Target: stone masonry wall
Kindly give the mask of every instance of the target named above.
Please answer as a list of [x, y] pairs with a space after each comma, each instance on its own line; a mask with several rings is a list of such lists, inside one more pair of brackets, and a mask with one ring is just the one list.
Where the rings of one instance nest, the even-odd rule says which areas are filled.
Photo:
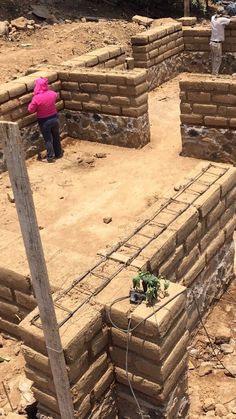
[[[210, 40], [211, 29], [207, 26], [195, 26], [196, 20], [186, 21], [181, 21], [175, 24], [170, 23], [159, 26], [133, 36], [131, 40], [135, 67], [147, 68], [148, 74], [149, 90], [152, 90], [166, 81], [185, 71], [196, 73], [207, 73], [211, 72]], [[236, 45], [236, 23], [231, 23], [226, 28], [225, 42], [223, 44], [223, 59], [221, 69], [221, 73], [226, 74], [232, 74], [236, 72], [236, 63], [235, 59]]]
[[[139, 321], [143, 322], [131, 333], [128, 361], [129, 376], [144, 413], [153, 418], [187, 418], [188, 405], [187, 384], [187, 349], [189, 342], [189, 331], [193, 330], [199, 319], [193, 297], [193, 291], [203, 316], [212, 302], [220, 297], [234, 276], [233, 267], [234, 255], [233, 234], [236, 224], [235, 206], [236, 188], [236, 169], [221, 165], [209, 164], [199, 173], [192, 175], [187, 185], [168, 199], [158, 200], [144, 216], [145, 221], [126, 239], [105, 252], [94, 267], [66, 292], [54, 296], [57, 319], [61, 322], [60, 331], [72, 392], [76, 416], [82, 419], [87, 417], [98, 418], [113, 418], [118, 413], [119, 418], [137, 418], [137, 410], [130, 392], [125, 371], [125, 360], [127, 336], [125, 332], [131, 313], [131, 328], [135, 327]], [[55, 418], [59, 417], [57, 402], [42, 331], [38, 326], [38, 320], [32, 324], [31, 320], [38, 311], [34, 311], [20, 323], [20, 331], [24, 344], [27, 376], [34, 382], [33, 389], [42, 413], [50, 412]], [[128, 297], [133, 278], [140, 269], [163, 274], [171, 281], [167, 296], [160, 299], [151, 307], [144, 303], [138, 306], [131, 306]], [[161, 307], [154, 317], [152, 311], [166, 303], [166, 308]], [[123, 296], [125, 301], [113, 302]], [[147, 315], [152, 316], [143, 323]]]
[[[30, 157], [38, 151], [44, 148], [44, 144], [38, 128], [36, 114], [28, 114], [28, 105], [31, 100], [33, 95], [34, 83], [35, 79], [41, 77], [48, 77], [50, 88], [58, 93], [58, 98], [57, 107], [58, 111], [63, 110], [63, 103], [60, 97], [60, 91], [61, 85], [56, 71], [39, 71], [32, 75], [26, 76], [4, 84], [0, 85], [0, 120], [11, 121], [18, 122], [22, 136], [22, 142], [26, 153], [26, 157]], [[0, 142], [0, 172], [6, 169], [6, 164]], [[62, 131], [64, 126], [62, 119]]]
[[[203, 26], [197, 26], [193, 28], [189, 27], [183, 27], [183, 33], [184, 47], [185, 51], [183, 55], [183, 62], [188, 71], [197, 73], [200, 72], [211, 72], [210, 42], [211, 30], [209, 27]], [[223, 60], [221, 68], [221, 73], [226, 74], [231, 74], [236, 72], [236, 63], [234, 55], [236, 51], [236, 23], [231, 23], [226, 27], [225, 34], [225, 42], [223, 42]]]
[[232, 163], [236, 163], [236, 149], [235, 145], [236, 131], [236, 112], [235, 108], [236, 100], [236, 80], [234, 77], [224, 76], [216, 77], [204, 75], [184, 76], [180, 82], [181, 114], [182, 155], [191, 156], [203, 159]]
[[[195, 26], [194, 28], [188, 27], [183, 27], [183, 35], [184, 39], [185, 51], [210, 51], [210, 45], [211, 28], [204, 26]], [[225, 27], [225, 41], [223, 44], [223, 52], [235, 52], [236, 48], [236, 23], [231, 23]]]
[[148, 143], [150, 139], [150, 129], [148, 115], [148, 88], [146, 70], [130, 70], [132, 71], [98, 70], [63, 71], [59, 72], [59, 78], [62, 83], [61, 97], [64, 101], [65, 114], [67, 121], [67, 127], [69, 136], [76, 138], [129, 147], [140, 147]]
[[184, 49], [182, 26], [182, 24], [176, 22], [175, 24], [171, 23], [165, 24], [159, 27], [155, 27], [146, 31], [131, 37], [132, 47], [135, 67], [142, 68], [146, 68], [148, 71], [148, 79], [150, 86], [150, 91], [177, 74], [180, 70], [181, 58], [181, 53]]
[[[48, 77], [50, 88], [58, 92], [58, 101], [57, 106], [59, 113], [61, 132], [61, 139], [70, 134], [71, 137], [136, 148], [141, 147], [150, 141], [150, 130], [148, 114], [148, 88], [145, 70], [138, 69], [129, 71], [108, 68], [95, 70], [82, 68], [75, 70], [68, 65], [49, 70], [45, 69], [0, 86], [0, 119], [18, 122], [21, 130], [22, 141], [26, 154], [26, 158], [30, 157], [44, 148], [44, 144], [37, 123], [36, 114], [29, 115], [27, 107], [32, 98], [35, 79], [39, 77]], [[6, 164], [0, 144], [0, 172], [6, 170]], [[121, 50], [121, 48], [108, 47], [109, 55]], [[107, 52], [103, 52], [104, 59]]]
[[0, 329], [5, 332], [15, 336], [19, 336], [19, 329], [18, 325], [36, 306], [36, 301], [34, 297], [30, 278], [25, 277], [14, 272], [6, 269], [0, 268]]

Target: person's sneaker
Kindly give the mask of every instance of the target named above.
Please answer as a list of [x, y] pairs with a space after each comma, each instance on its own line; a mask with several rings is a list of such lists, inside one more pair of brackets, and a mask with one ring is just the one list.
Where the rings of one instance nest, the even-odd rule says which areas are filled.
[[56, 159], [55, 161], [55, 158], [48, 158], [47, 161], [49, 163], [55, 163]]

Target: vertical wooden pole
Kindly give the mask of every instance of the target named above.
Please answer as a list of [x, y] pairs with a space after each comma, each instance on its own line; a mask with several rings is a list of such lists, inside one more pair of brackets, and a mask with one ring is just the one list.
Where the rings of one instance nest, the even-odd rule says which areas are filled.
[[31, 274], [32, 282], [38, 306], [44, 334], [53, 377], [60, 413], [62, 419], [74, 419], [74, 413], [69, 381], [56, 317], [50, 287], [47, 269], [42, 246], [30, 184], [25, 162], [25, 156], [21, 144], [21, 137], [19, 128], [17, 123], [9, 122], [0, 122], [0, 141], [2, 141], [6, 161], [13, 192], [24, 244]]
[[184, 0], [184, 16], [186, 17], [190, 16], [190, 1], [192, 0]]

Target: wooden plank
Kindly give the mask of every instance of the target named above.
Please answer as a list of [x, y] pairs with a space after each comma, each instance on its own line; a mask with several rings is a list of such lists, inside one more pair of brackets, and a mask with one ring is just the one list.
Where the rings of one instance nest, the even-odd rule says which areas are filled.
[[190, 16], [190, 0], [184, 0], [184, 17], [186, 17]]
[[21, 137], [18, 125], [17, 123], [7, 122], [0, 122], [0, 139], [2, 142], [9, 175], [13, 191], [19, 220], [32, 280], [33, 288], [37, 301], [48, 353], [50, 361], [57, 397], [59, 407], [62, 419], [74, 419], [74, 413], [69, 381], [57, 322], [50, 287], [47, 269], [41, 240], [39, 232], [35, 209], [28, 175], [25, 162], [25, 157], [21, 143]]

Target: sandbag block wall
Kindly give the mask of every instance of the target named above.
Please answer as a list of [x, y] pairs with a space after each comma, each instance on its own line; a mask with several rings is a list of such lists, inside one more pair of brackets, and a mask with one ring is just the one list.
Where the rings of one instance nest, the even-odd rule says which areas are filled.
[[[42, 77], [48, 77], [50, 89], [58, 92], [57, 110], [59, 111], [63, 109], [63, 103], [60, 98], [60, 89], [61, 85], [56, 71], [39, 71], [31, 75], [22, 77], [8, 83], [0, 85], [0, 120], [17, 122], [21, 130], [22, 141], [26, 154], [26, 158], [33, 155], [45, 147], [38, 129], [36, 114], [29, 114], [28, 109], [28, 105], [32, 99], [35, 79]], [[0, 145], [0, 172], [6, 170], [6, 165], [1, 144]]]
[[151, 90], [160, 85], [171, 78], [176, 76], [181, 70], [182, 60], [182, 52], [184, 49], [183, 35], [182, 28], [182, 23], [166, 24], [159, 27], [155, 27], [139, 34], [132, 36], [131, 40], [135, 67], [147, 68], [148, 74], [149, 89]]
[[[187, 329], [186, 296], [186, 288], [178, 284], [171, 283], [167, 296], [159, 299], [157, 304], [151, 306], [144, 304], [137, 306], [130, 305], [129, 297], [120, 302], [118, 298], [128, 296], [133, 277], [137, 276], [137, 269], [129, 267], [119, 273], [96, 298], [97, 303], [106, 306], [106, 321], [110, 327], [110, 334], [109, 351], [115, 370], [117, 407], [119, 412], [118, 418], [131, 418], [136, 419], [139, 415], [136, 403], [130, 392], [126, 371], [127, 333], [123, 330], [128, 330], [129, 315], [131, 315], [131, 329], [141, 322], [130, 338], [128, 357], [128, 375], [139, 401], [143, 414], [152, 417], [165, 418], [186, 417], [189, 405], [187, 390], [187, 381], [188, 357], [186, 349], [189, 343], [189, 333]], [[168, 302], [171, 298], [175, 299], [145, 322], [144, 319], [154, 311], [158, 306]], [[110, 257], [115, 259], [115, 255]], [[114, 305], [113, 302], [118, 299]]]
[[182, 155], [221, 162], [236, 163], [236, 111], [235, 107], [236, 101], [236, 78], [233, 76], [223, 76], [217, 77], [205, 75], [192, 75], [187, 77], [183, 77], [180, 82], [181, 112], [181, 117]]
[[[154, 308], [159, 304], [168, 303], [168, 309], [164, 308], [135, 330], [130, 344], [129, 373], [143, 409], [148, 414], [154, 414], [164, 417], [176, 418], [179, 413], [183, 419], [188, 416], [187, 375], [187, 348], [189, 340], [189, 334], [199, 322], [199, 318], [193, 296], [193, 292], [201, 313], [206, 313], [213, 301], [220, 297], [234, 276], [234, 250], [233, 235], [236, 224], [235, 206], [236, 188], [236, 169], [221, 165], [209, 164], [202, 171], [194, 174], [186, 187], [170, 199], [159, 200], [144, 216], [146, 221], [134, 235], [101, 258], [100, 262], [67, 294], [59, 296], [55, 304], [58, 321], [66, 320], [60, 328], [60, 332], [70, 380], [76, 415], [82, 419], [89, 416], [93, 418], [114, 418], [119, 408], [119, 417], [125, 418], [124, 403], [131, 417], [138, 417], [128, 386], [125, 373], [126, 333], [116, 327], [127, 329], [129, 312], [131, 308], [128, 297], [133, 278], [140, 269], [163, 273], [171, 282], [169, 295], [157, 302]], [[50, 412], [58, 418], [58, 407], [48, 362], [47, 353], [41, 329], [31, 323], [35, 310], [20, 325], [26, 362], [26, 374], [34, 383], [33, 390], [43, 412]], [[131, 323], [132, 327], [148, 315], [153, 313], [153, 308], [144, 303], [133, 311]], [[108, 313], [113, 302], [119, 297], [125, 297], [123, 302], [118, 302], [111, 308], [112, 324]], [[68, 310], [74, 313], [67, 320]], [[167, 302], [174, 296], [173, 302]], [[81, 308], [73, 312], [79, 305]]]
[[[196, 295], [201, 313], [205, 313], [214, 299], [219, 299], [227, 285], [234, 278], [234, 248], [233, 235], [236, 224], [236, 206], [235, 202], [236, 192], [236, 169], [222, 165], [209, 165], [204, 172], [197, 177], [196, 181], [191, 181], [189, 186], [170, 202], [162, 200], [156, 203], [152, 209], [156, 209], [157, 214], [151, 217], [151, 221], [121, 247], [110, 255], [113, 260], [125, 263], [143, 271], [159, 272], [173, 282], [178, 283], [196, 291]], [[192, 330], [198, 320], [196, 309], [193, 303], [192, 294], [190, 291], [187, 304], [188, 318], [188, 329]], [[137, 249], [142, 249], [137, 256]]]
[[[210, 27], [202, 26], [198, 26], [193, 28], [189, 27], [183, 27], [183, 35], [185, 51], [183, 55], [183, 63], [187, 71], [196, 73], [201, 72], [206, 73], [211, 71], [210, 41], [211, 31]], [[236, 65], [234, 55], [236, 51], [236, 23], [231, 22], [230, 24], [225, 27], [225, 40], [222, 45], [223, 49], [223, 61], [221, 67], [221, 73], [228, 74], [233, 74], [236, 70]]]
[[[72, 292], [58, 300], [60, 308], [56, 306], [57, 321], [63, 320], [65, 315], [68, 315], [68, 310], [72, 310], [77, 306], [82, 304], [81, 308], [60, 328], [60, 332], [68, 373], [74, 405], [76, 418], [82, 419], [90, 415], [94, 418], [115, 418], [117, 413], [114, 394], [114, 378], [113, 367], [107, 355], [108, 333], [107, 327], [103, 320], [103, 310], [99, 305], [86, 303], [87, 297], [92, 294], [75, 287]], [[60, 418], [59, 409], [55, 393], [55, 389], [45, 346], [42, 330], [30, 322], [36, 312], [32, 312], [21, 324], [21, 336], [24, 343], [23, 351], [26, 363], [25, 373], [28, 378], [34, 382], [33, 391], [36, 399], [40, 404], [39, 409], [41, 414], [49, 413], [55, 418]], [[65, 312], [60, 307], [66, 307]]]
[[89, 70], [81, 69], [77, 70], [59, 71], [59, 78], [62, 84], [61, 96], [64, 101], [64, 107], [67, 123], [68, 135], [74, 138], [99, 142], [121, 146], [138, 148], [143, 146], [149, 142], [150, 138], [150, 129], [148, 113], [148, 92], [147, 75], [145, 70], [138, 69], [129, 71], [113, 70]]
[[34, 297], [30, 278], [24, 276], [12, 271], [0, 267], [0, 331], [8, 333], [17, 337], [19, 336], [19, 329], [18, 325], [36, 306], [36, 301]]
[[63, 62], [63, 66], [68, 66], [73, 68], [81, 67], [92, 68], [96, 67], [97, 68], [107, 68], [126, 69], [126, 56], [125, 47], [120, 45], [120, 46], [115, 45], [115, 46], [111, 45], [106, 47], [97, 49], [67, 61]]
[[[56, 309], [58, 319], [63, 320], [61, 309], [62, 303], [67, 309], [72, 310], [74, 304], [80, 303], [100, 288], [102, 282], [107, 283], [110, 275], [119, 272], [101, 292], [92, 300], [90, 304], [86, 303], [60, 328], [60, 332], [68, 371], [75, 411], [75, 417], [82, 419], [88, 417], [110, 419], [115, 418], [121, 405], [117, 397], [130, 399], [124, 369], [124, 349], [125, 341], [124, 336], [120, 336], [118, 330], [111, 329], [105, 310], [116, 297], [128, 293], [133, 276], [139, 271], [135, 268], [127, 268], [122, 264], [111, 260], [101, 261], [101, 265], [94, 269], [82, 282], [81, 286], [73, 289], [66, 299], [59, 299]], [[157, 413], [169, 412], [174, 415], [181, 411], [184, 415], [188, 407], [186, 372], [187, 372], [187, 360], [186, 349], [189, 339], [185, 312], [186, 298], [185, 287], [172, 283], [166, 301], [177, 295], [176, 301], [167, 305], [168, 310], [162, 310], [148, 323], [147, 330], [143, 325], [137, 332], [137, 336], [132, 343], [129, 361], [130, 375], [134, 373], [136, 379], [135, 385], [142, 394], [143, 402]], [[56, 418], [60, 417], [52, 378], [43, 337], [42, 330], [31, 324], [31, 320], [35, 314], [35, 310], [21, 324], [21, 335], [24, 342], [23, 352], [26, 360], [26, 376], [34, 382], [33, 391], [36, 399], [39, 403], [39, 410], [41, 414], [48, 414]], [[131, 310], [127, 298], [125, 312], [119, 313], [119, 306], [111, 315], [118, 326], [127, 327], [127, 311]], [[137, 319], [141, 319], [154, 309], [144, 304], [140, 314], [137, 310]], [[133, 403], [127, 403], [127, 409], [133, 408]], [[121, 409], [118, 417], [124, 417]], [[176, 319], [178, 324], [178, 331], [174, 323]], [[174, 402], [178, 396], [178, 403]], [[180, 341], [176, 346], [178, 337]], [[184, 293], [177, 297], [180, 292]]]

